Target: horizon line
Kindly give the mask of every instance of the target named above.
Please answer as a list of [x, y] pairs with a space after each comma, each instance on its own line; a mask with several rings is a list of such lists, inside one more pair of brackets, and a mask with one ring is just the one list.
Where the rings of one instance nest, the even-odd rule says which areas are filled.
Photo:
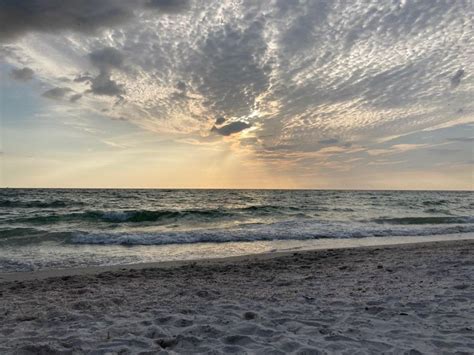
[[210, 187], [0, 187], [0, 190], [11, 189], [33, 189], [42, 190], [46, 189], [71, 190], [257, 190], [280, 191], [404, 191], [421, 192], [425, 191], [452, 192], [474, 192], [474, 188], [469, 190], [463, 189], [394, 189], [386, 188], [388, 189], [374, 188], [244, 188]]

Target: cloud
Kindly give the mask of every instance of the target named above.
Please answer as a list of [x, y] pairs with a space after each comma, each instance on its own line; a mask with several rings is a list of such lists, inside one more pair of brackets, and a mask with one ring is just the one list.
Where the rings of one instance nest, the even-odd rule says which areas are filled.
[[91, 33], [100, 28], [116, 25], [130, 18], [133, 13], [130, 7], [126, 5], [126, 2], [110, 0], [105, 0], [98, 2], [94, 0], [73, 0], [69, 1], [55, 0], [20, 1], [12, 0], [5, 0], [0, 3], [0, 24], [0, 40], [13, 39], [29, 31], [50, 32], [61, 30], [68, 30], [86, 33]]
[[114, 68], [120, 69], [123, 65], [124, 59], [123, 55], [120, 51], [115, 48], [111, 47], [106, 47], [94, 51], [89, 54], [89, 57], [93, 65], [103, 71], [108, 71]]
[[461, 80], [465, 74], [464, 70], [463, 69], [459, 69], [454, 75], [451, 79], [451, 86], [454, 88], [458, 86], [461, 82]]
[[76, 76], [73, 80], [73, 81], [78, 83], [89, 82], [93, 80], [93, 76], [91, 74], [87, 73], [84, 73], [86, 74]]
[[123, 86], [119, 84], [110, 78], [109, 73], [103, 72], [96, 77], [91, 80], [91, 89], [87, 92], [91, 92], [96, 95], [113, 96], [118, 96], [125, 93]]
[[233, 122], [224, 126], [218, 128], [218, 127], [214, 126], [211, 130], [211, 132], [215, 132], [218, 134], [225, 136], [229, 136], [233, 134], [238, 133], [246, 129], [251, 127], [251, 125], [247, 123], [238, 121], [237, 122]]
[[81, 97], [82, 99], [82, 94], [75, 94], [73, 95], [69, 98], [70, 103], [71, 102], [75, 102], [79, 100]]
[[428, 147], [428, 144], [414, 144], [405, 143], [401, 144], [397, 144], [393, 145], [386, 149], [371, 149], [367, 150], [367, 154], [374, 156], [390, 154], [395, 154], [402, 153], [414, 150], [421, 149]]
[[13, 40], [22, 35], [29, 32], [46, 32], [53, 33], [64, 30], [72, 31], [87, 34], [94, 34], [98, 29], [111, 28], [124, 23], [136, 16], [139, 10], [156, 10], [163, 13], [176, 13], [187, 9], [189, 1], [181, 0], [132, 0], [128, 1], [112, 0], [71, 0], [67, 1], [57, 0], [36, 0], [30, 1], [4, 0], [0, 3], [0, 41]]
[[258, 105], [257, 98], [267, 90], [270, 84], [270, 77], [271, 67], [265, 57], [268, 46], [264, 38], [264, 19], [256, 19], [243, 26], [228, 24], [209, 33], [199, 44], [199, 58], [191, 58], [190, 69], [193, 83], [199, 93], [204, 99], [203, 104], [213, 113], [228, 117], [241, 117], [250, 114]]
[[152, 8], [156, 8], [160, 10], [161, 12], [166, 13], [176, 13], [181, 12], [188, 9], [189, 7], [189, 1], [187, 0], [148, 0], [147, 5], [148, 7]]
[[217, 119], [216, 117], [215, 123], [216, 125], [220, 125], [224, 123], [225, 122], [225, 118], [223, 117], [218, 117]]
[[454, 142], [469, 143], [474, 142], [474, 137], [455, 137], [453, 138], [448, 138], [448, 141]]
[[340, 140], [333, 138], [331, 138], [329, 139], [320, 140], [319, 142], [320, 144], [329, 145], [337, 144], [339, 141]]
[[46, 98], [55, 100], [59, 100], [63, 99], [66, 95], [72, 91], [70, 88], [62, 87], [55, 87], [43, 93], [42, 96]]
[[[472, 30], [468, 25], [469, 1], [443, 1], [369, 2], [325, 1], [261, 0], [187, 2], [183, 1], [106, 1], [99, 3], [97, 17], [115, 18], [108, 9], [119, 9], [125, 16], [117, 21], [91, 22], [90, 31], [71, 25], [28, 25], [24, 33], [35, 30], [36, 36], [25, 38], [9, 48], [16, 56], [11, 64], [16, 67], [31, 65], [35, 70], [35, 77], [44, 77], [50, 87], [68, 86], [74, 91], [64, 96], [70, 100], [77, 91], [89, 96], [73, 106], [113, 117], [125, 117], [127, 121], [154, 132], [176, 132], [205, 137], [211, 126], [214, 133], [227, 136], [252, 127], [252, 140], [238, 135], [242, 146], [263, 161], [304, 159], [316, 152], [313, 159], [327, 159], [330, 151], [333, 157], [354, 154], [368, 158], [366, 153], [355, 153], [353, 149], [360, 148], [388, 159], [407, 150], [407, 154], [423, 154], [422, 150], [381, 144], [417, 132], [469, 120], [474, 108], [473, 64], [465, 48], [472, 48]], [[65, 15], [70, 21], [91, 2], [86, 1], [71, 4], [70, 13]], [[50, 11], [58, 16], [67, 9], [61, 4]], [[111, 97], [121, 99], [121, 105], [111, 105]], [[447, 86], [457, 87], [462, 82], [462, 90], [447, 90]], [[62, 77], [70, 78], [68, 84], [58, 81]], [[41, 32], [61, 33], [55, 37]], [[464, 136], [455, 131], [450, 137]]]
[[125, 93], [124, 86], [111, 79], [111, 73], [112, 69], [123, 69], [124, 58], [123, 54], [115, 48], [111, 47], [107, 47], [93, 51], [89, 54], [89, 58], [92, 64], [99, 69], [99, 74], [95, 77], [87, 75], [74, 78], [76, 82], [82, 82], [87, 81], [92, 85], [88, 91], [96, 95], [111, 96], [119, 96]]
[[185, 85], [187, 84], [182, 81], [179, 81], [176, 86], [178, 90], [182, 92], [186, 91], [187, 86]]
[[32, 79], [34, 74], [34, 71], [31, 69], [27, 67], [25, 67], [21, 69], [13, 69], [11, 73], [12, 78], [19, 81], [28, 81]]

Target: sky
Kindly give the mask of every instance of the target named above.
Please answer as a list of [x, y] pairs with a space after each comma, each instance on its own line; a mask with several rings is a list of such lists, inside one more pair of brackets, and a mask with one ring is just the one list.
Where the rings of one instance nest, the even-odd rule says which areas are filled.
[[243, 0], [69, 0], [0, 0], [0, 186], [8, 187], [253, 188], [378, 189], [474, 189], [473, 171], [474, 111], [474, 55], [473, 2], [468, 0], [384, 0], [377, 1]]

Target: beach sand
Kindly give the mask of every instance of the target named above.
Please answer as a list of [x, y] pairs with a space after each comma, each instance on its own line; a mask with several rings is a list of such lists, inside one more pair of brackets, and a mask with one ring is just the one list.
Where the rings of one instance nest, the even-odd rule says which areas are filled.
[[178, 353], [320, 354], [325, 353], [360, 354], [366, 353], [425, 354], [473, 353], [474, 345], [474, 240], [466, 240], [370, 247], [277, 253], [218, 260], [147, 265], [131, 268], [90, 269], [85, 271], [18, 274], [0, 279], [0, 353], [34, 354], [129, 353], [155, 354]]

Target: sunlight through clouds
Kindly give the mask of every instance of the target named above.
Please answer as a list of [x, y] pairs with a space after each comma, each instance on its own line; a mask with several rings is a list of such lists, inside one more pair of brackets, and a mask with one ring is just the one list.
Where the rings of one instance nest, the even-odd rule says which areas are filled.
[[[439, 158], [427, 157], [426, 142], [406, 141], [407, 137], [421, 138], [417, 132], [444, 132], [464, 127], [464, 137], [472, 137], [474, 83], [472, 5], [470, 1], [286, 1], [281, 0], [253, 1], [103, 1], [97, 9], [91, 1], [74, 1], [67, 5], [55, 0], [56, 9], [41, 17], [41, 0], [31, 9], [18, 9], [13, 2], [5, 2], [2, 17], [6, 22], [0, 31], [2, 67], [14, 84], [33, 87], [44, 100], [41, 109], [64, 121], [71, 117], [102, 117], [110, 126], [122, 122], [160, 137], [203, 143], [210, 142], [232, 142], [232, 152], [245, 151], [244, 165], [258, 163], [262, 171], [274, 169], [274, 175], [297, 186], [317, 186], [322, 179], [321, 170], [325, 166], [324, 175], [346, 171], [371, 171], [375, 156], [383, 155], [395, 162], [418, 160], [433, 161], [428, 169], [435, 169]], [[473, 182], [466, 178], [469, 167], [459, 170], [460, 185], [469, 186]], [[460, 141], [450, 142], [459, 146], [464, 161], [469, 161], [469, 148]], [[16, 15], [29, 19], [23, 23], [14, 20]], [[113, 147], [110, 137], [101, 137]], [[190, 144], [190, 149], [198, 149], [196, 144]], [[83, 25], [77, 22], [87, 16]], [[4, 150], [15, 150], [14, 145]]]

